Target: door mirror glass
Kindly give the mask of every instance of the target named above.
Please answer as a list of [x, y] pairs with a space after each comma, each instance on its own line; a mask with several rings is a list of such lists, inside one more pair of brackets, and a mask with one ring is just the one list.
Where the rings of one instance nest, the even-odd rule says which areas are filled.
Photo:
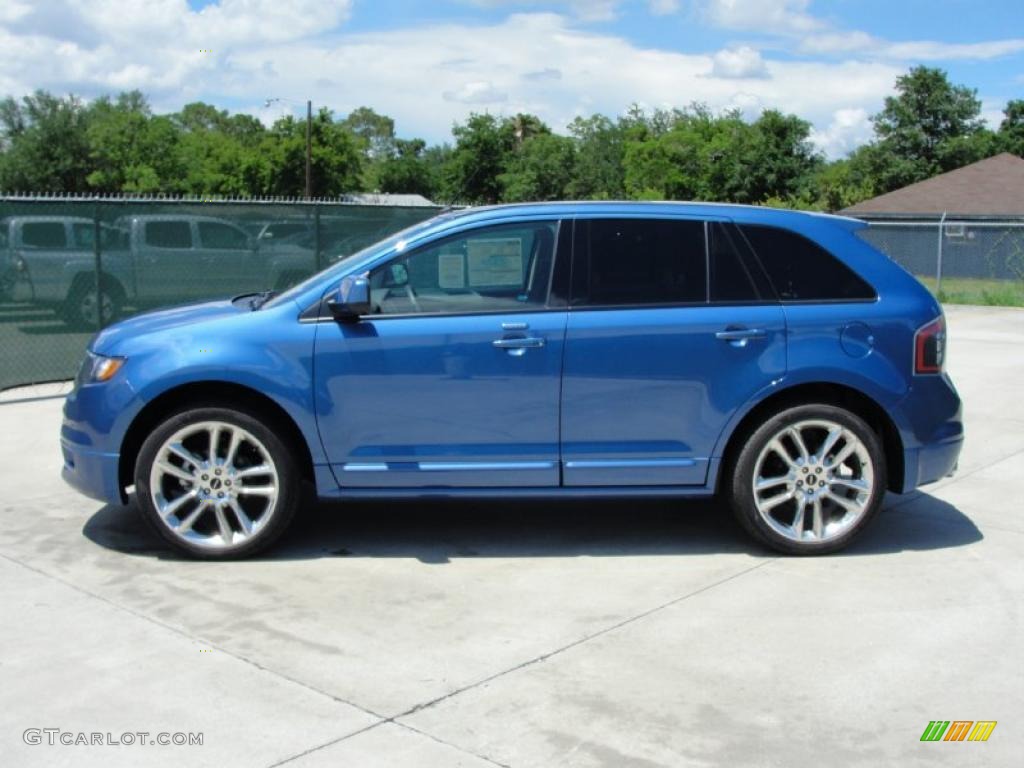
[[329, 301], [328, 305], [335, 318], [342, 321], [351, 322], [358, 320], [360, 316], [371, 313], [370, 288], [369, 279], [364, 275], [344, 277], [339, 287], [335, 299]]

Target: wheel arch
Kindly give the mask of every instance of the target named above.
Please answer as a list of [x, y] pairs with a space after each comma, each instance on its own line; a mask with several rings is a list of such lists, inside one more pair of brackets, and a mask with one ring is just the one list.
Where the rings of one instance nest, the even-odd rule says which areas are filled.
[[123, 490], [134, 482], [135, 465], [143, 442], [154, 427], [168, 415], [187, 404], [208, 406], [213, 405], [245, 410], [259, 417], [269, 419], [280, 429], [282, 438], [296, 450], [295, 456], [304, 480], [314, 482], [313, 459], [307, 442], [292, 416], [278, 403], [266, 394], [245, 385], [222, 381], [200, 381], [186, 383], [167, 390], [148, 402], [131, 421], [121, 445], [118, 473], [119, 487]]
[[888, 490], [901, 493], [904, 474], [903, 442], [897, 427], [888, 413], [878, 402], [858, 389], [846, 385], [829, 382], [808, 382], [794, 385], [779, 391], [759, 402], [744, 415], [729, 436], [722, 454], [721, 469], [718, 473], [715, 482], [716, 493], [720, 490], [724, 478], [730, 477], [741, 448], [747, 438], [771, 415], [789, 407], [811, 403], [820, 403], [842, 407], [859, 416], [879, 435], [884, 450]]

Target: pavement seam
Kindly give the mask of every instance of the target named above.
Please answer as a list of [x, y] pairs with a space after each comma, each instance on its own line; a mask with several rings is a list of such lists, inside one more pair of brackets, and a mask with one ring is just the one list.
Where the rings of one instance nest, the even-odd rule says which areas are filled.
[[253, 660], [228, 650], [217, 644], [190, 634], [185, 631], [124, 605], [115, 602], [110, 599], [25, 563], [0, 551], [0, 557], [12, 563], [69, 588], [78, 593], [101, 602], [117, 610], [122, 611], [188, 640], [208, 646], [227, 656], [265, 673], [341, 704], [346, 705], [366, 714], [379, 719], [379, 723], [374, 723], [349, 735], [353, 735], [390, 720], [384, 716], [365, 707], [349, 701], [265, 666]]
[[403, 712], [393, 716], [392, 720], [408, 716], [433, 706], [441, 702], [507, 675], [533, 665], [538, 664], [593, 640], [667, 609], [680, 603], [752, 572], [780, 559], [780, 557], [769, 557], [756, 564], [691, 592], [680, 596], [592, 633], [560, 647], [542, 654], [502, 671], [461, 687], [434, 699], [418, 704]]
[[357, 731], [327, 742], [273, 764], [267, 768], [277, 768], [312, 753], [331, 746], [388, 723], [401, 727], [503, 768], [509, 767], [484, 755], [473, 752], [399, 720], [480, 686], [568, 651], [592, 640], [643, 619], [754, 571], [780, 559], [779, 557], [770, 557], [758, 563], [698, 589], [680, 596], [552, 650], [437, 697], [417, 705]]

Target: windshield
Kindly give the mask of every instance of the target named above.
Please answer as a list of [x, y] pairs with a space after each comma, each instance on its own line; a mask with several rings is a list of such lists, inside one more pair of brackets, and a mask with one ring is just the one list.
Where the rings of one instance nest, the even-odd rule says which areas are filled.
[[439, 215], [417, 223], [367, 247], [343, 257], [333, 264], [283, 292], [274, 296], [262, 306], [269, 307], [275, 306], [299, 296], [320, 280], [329, 280], [333, 274], [339, 274], [346, 269], [349, 264], [376, 253], [380, 253], [392, 249], [401, 241], [409, 238], [413, 235], [430, 227], [441, 221], [456, 216], [455, 212], [438, 214]]

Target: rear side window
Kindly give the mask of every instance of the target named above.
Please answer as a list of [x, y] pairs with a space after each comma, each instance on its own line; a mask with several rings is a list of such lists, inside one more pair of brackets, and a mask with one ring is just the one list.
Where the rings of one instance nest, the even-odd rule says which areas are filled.
[[147, 245], [159, 248], [190, 248], [192, 244], [191, 230], [189, 222], [177, 221], [152, 221], [145, 223], [145, 241]]
[[22, 235], [22, 241], [25, 246], [44, 248], [63, 248], [67, 246], [65, 228], [63, 222], [27, 222], [23, 224]]
[[845, 265], [820, 246], [799, 234], [779, 228], [753, 225], [741, 225], [741, 229], [764, 268], [781, 301], [833, 301], [875, 299], [876, 294], [872, 287]]
[[714, 303], [728, 303], [757, 302], [771, 295], [771, 289], [764, 285], [764, 279], [738, 235], [732, 227], [718, 222], [709, 222], [710, 300]]
[[596, 306], [690, 303], [705, 303], [707, 298], [706, 261], [703, 221], [656, 219], [595, 219], [578, 221], [576, 252], [588, 254], [573, 271], [573, 304]]

